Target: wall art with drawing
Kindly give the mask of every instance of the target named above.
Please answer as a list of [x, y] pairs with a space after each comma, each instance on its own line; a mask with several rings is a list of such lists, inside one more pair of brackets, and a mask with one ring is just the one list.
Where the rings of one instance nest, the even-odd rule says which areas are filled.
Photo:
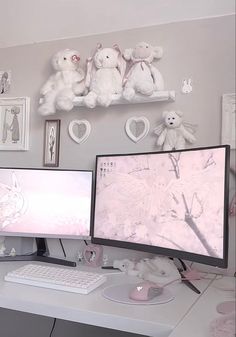
[[43, 164], [44, 166], [57, 167], [59, 164], [59, 150], [60, 130], [60, 120], [46, 120], [45, 123], [45, 128], [44, 149], [44, 160]]
[[29, 106], [30, 102], [28, 97], [24, 97], [22, 98], [4, 98], [0, 99], [0, 150], [4, 150], [8, 151], [11, 150], [15, 151], [22, 150], [29, 150]]

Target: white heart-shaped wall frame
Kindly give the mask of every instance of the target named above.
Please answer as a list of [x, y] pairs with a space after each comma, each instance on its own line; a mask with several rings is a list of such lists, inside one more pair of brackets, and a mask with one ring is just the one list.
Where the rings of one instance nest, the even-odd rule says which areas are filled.
[[[148, 119], [146, 117], [142, 116], [138, 117], [135, 116], [130, 118], [126, 121], [125, 128], [126, 132], [129, 138], [136, 143], [142, 139], [145, 138], [148, 133], [150, 128], [150, 124]], [[134, 135], [131, 129], [131, 125], [132, 123], [136, 123], [134, 124], [141, 123], [143, 126], [143, 130], [138, 136]]]
[[[91, 124], [86, 120], [74, 120], [69, 123], [68, 131], [70, 136], [76, 143], [80, 144], [85, 141], [89, 137], [91, 130]], [[82, 136], [80, 137], [76, 136], [74, 132], [74, 128], [75, 126], [79, 127], [81, 126], [85, 126], [85, 130]]]

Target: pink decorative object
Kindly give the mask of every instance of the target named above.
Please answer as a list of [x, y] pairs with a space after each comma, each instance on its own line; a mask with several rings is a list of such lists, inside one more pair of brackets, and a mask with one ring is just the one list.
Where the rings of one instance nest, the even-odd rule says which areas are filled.
[[90, 244], [85, 247], [83, 255], [84, 255], [85, 264], [93, 267], [97, 267], [102, 265], [103, 250], [102, 246], [98, 245]]
[[235, 337], [235, 312], [234, 312], [227, 315], [224, 315], [216, 319], [211, 323], [210, 328], [211, 336], [214, 337]]
[[218, 304], [216, 308], [218, 313], [225, 314], [229, 314], [235, 311], [235, 300], [233, 301], [225, 301]]

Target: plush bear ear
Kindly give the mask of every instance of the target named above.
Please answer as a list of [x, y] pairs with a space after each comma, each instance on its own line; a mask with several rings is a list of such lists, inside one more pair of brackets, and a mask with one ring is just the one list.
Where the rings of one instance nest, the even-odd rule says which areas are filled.
[[125, 73], [126, 67], [126, 62], [123, 57], [120, 49], [118, 45], [116, 43], [114, 46], [113, 44], [113, 48], [118, 52], [117, 65], [117, 67], [119, 71], [122, 78], [122, 80]]
[[155, 46], [157, 47], [153, 47], [153, 51], [154, 55], [153, 54], [154, 58], [160, 59], [161, 57], [162, 59], [163, 53], [163, 48], [159, 46]]
[[101, 43], [97, 43], [96, 49], [95, 52], [97, 52], [97, 51], [102, 49], [102, 44]]
[[181, 111], [175, 111], [176, 114], [180, 117], [184, 116], [183, 115], [183, 112]]
[[52, 67], [56, 70], [58, 70], [58, 63], [60, 55], [62, 52], [63, 51], [60, 51], [55, 54], [53, 56], [51, 60]]
[[123, 54], [124, 58], [128, 61], [131, 60], [132, 55], [133, 51], [133, 49], [131, 48], [127, 49], [126, 48]]
[[102, 49], [102, 45], [101, 43], [97, 43], [95, 50], [92, 52], [92, 56], [91, 56], [87, 58], [86, 67], [87, 67], [86, 71], [85, 84], [86, 88], [89, 88], [91, 83], [91, 80], [93, 76], [96, 71], [96, 68], [94, 64], [94, 58], [97, 52], [101, 50]]

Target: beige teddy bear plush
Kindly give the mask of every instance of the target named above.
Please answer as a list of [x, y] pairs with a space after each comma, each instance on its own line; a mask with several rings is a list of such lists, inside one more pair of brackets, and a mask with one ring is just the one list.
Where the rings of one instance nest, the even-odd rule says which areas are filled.
[[78, 52], [75, 50], [66, 49], [58, 52], [53, 56], [52, 61], [52, 65], [55, 72], [42, 87], [40, 92], [43, 97], [40, 101], [40, 105], [38, 110], [39, 114], [43, 115], [47, 115], [54, 114], [57, 110], [61, 110], [70, 111], [73, 107], [73, 100], [75, 97], [75, 95], [82, 95], [85, 91], [84, 72], [79, 66], [80, 57]]
[[184, 149], [186, 141], [190, 143], [195, 143], [196, 139], [193, 134], [195, 126], [188, 123], [183, 122], [183, 113], [180, 111], [164, 111], [162, 115], [164, 120], [158, 127], [153, 130], [158, 135], [157, 146], [163, 146], [163, 150], [166, 151], [176, 149], [174, 150]]
[[155, 47], [145, 42], [141, 42], [136, 45], [134, 49], [126, 49], [123, 55], [126, 61], [130, 61], [130, 66], [129, 70], [124, 79], [124, 87], [123, 94], [124, 98], [130, 101], [134, 97], [137, 92], [143, 95], [148, 96], [152, 95], [154, 91], [164, 90], [164, 81], [162, 76], [159, 70], [152, 64], [155, 59], [159, 59], [163, 56], [163, 51], [162, 47]]

